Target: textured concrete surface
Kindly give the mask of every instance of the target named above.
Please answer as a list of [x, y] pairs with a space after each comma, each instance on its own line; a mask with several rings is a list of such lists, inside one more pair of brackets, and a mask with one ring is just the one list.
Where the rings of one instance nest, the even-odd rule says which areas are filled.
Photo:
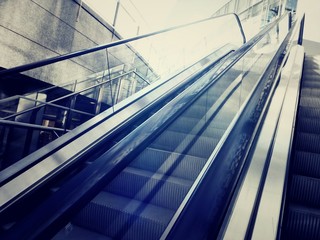
[[[112, 39], [112, 27], [105, 22], [94, 13], [85, 5], [80, 9], [80, 13], [78, 18], [79, 4], [73, 0], [0, 0], [0, 50], [1, 54], [0, 63], [0, 67], [8, 68], [37, 61], [71, 52], [89, 48], [95, 45], [109, 43]], [[77, 79], [82, 79], [86, 76], [92, 73], [101, 71], [105, 69], [107, 65], [107, 61], [106, 50], [98, 52], [76, 58], [39, 69], [27, 72], [26, 74], [43, 81], [57, 85]], [[113, 67], [123, 63], [124, 61], [130, 64], [134, 62], [135, 54], [132, 50], [126, 47], [109, 49], [109, 66]], [[139, 67], [145, 72], [145, 64], [139, 64]], [[119, 39], [118, 35], [113, 38], [113, 41]]]

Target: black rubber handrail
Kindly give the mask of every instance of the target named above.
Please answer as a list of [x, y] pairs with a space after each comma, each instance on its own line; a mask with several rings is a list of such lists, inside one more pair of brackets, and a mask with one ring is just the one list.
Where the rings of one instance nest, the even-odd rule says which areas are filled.
[[50, 58], [32, 63], [19, 66], [4, 70], [0, 71], [0, 77], [6, 76], [11, 74], [15, 74], [40, 67], [48, 65], [66, 60], [91, 53], [106, 49], [116, 46], [124, 44], [152, 36], [171, 31], [181, 28], [197, 24], [203, 22], [215, 19], [224, 17], [230, 15], [234, 15], [238, 25], [241, 34], [243, 39], [243, 43], [246, 43], [246, 38], [239, 18], [237, 14], [231, 13], [232, 14], [227, 14], [214, 17], [211, 17], [189, 23], [176, 26], [142, 35], [138, 36], [109, 43], [101, 45], [96, 46], [88, 49], [82, 50], [55, 57]]

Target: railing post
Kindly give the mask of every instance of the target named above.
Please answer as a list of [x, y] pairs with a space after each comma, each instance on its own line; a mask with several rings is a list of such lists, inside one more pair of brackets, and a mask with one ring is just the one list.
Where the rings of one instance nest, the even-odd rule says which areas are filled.
[[301, 20], [300, 24], [300, 28], [298, 40], [298, 45], [302, 45], [303, 41], [304, 27], [305, 18], [305, 14], [304, 14]]
[[288, 25], [288, 29], [290, 30], [292, 26], [292, 12], [289, 12], [289, 16], [288, 14], [289, 18], [289, 19], [288, 22], [289, 20]]
[[103, 87], [104, 89], [103, 85], [99, 85], [96, 90], [96, 100], [95, 115], [99, 114], [101, 110], [102, 101], [103, 93]]

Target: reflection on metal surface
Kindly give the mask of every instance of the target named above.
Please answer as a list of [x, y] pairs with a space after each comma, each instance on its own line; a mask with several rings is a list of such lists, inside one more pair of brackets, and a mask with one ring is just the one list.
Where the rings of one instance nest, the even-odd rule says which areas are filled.
[[302, 72], [304, 53], [304, 47], [296, 45], [292, 48], [291, 52], [292, 56], [290, 64], [290, 68], [285, 69], [283, 76], [288, 79], [289, 83], [286, 92], [278, 124], [268, 171], [264, 185], [255, 223], [252, 236], [253, 239], [276, 239], [277, 235], [282, 199], [287, 166], [287, 162], [290, 157], [290, 153], [294, 129], [295, 116], [298, 103], [299, 89]]
[[[301, 60], [301, 52], [298, 53], [298, 62], [297, 66], [295, 60], [297, 46], [292, 50], [286, 66], [282, 72], [282, 76], [280, 82], [274, 95], [262, 129], [247, 173], [243, 182], [226, 229], [224, 235], [224, 239], [243, 239], [247, 237], [249, 224], [253, 217], [255, 204], [259, 204], [258, 196], [263, 180], [263, 173], [268, 161], [268, 154], [273, 143], [275, 137], [283, 136], [291, 141], [291, 133], [287, 134], [276, 132], [280, 114], [284, 115], [283, 111], [291, 107], [287, 105], [295, 102], [295, 98], [288, 101], [287, 97], [290, 92], [290, 88], [300, 80], [299, 72], [302, 65]], [[265, 200], [268, 205], [264, 209], [264, 214], [271, 214], [275, 216], [279, 214], [282, 195], [282, 185], [272, 180], [279, 180], [271, 176], [269, 184], [272, 190], [279, 186], [278, 196], [271, 195]], [[256, 232], [252, 239], [275, 239], [277, 228], [277, 217], [272, 217], [269, 223], [263, 219], [260, 220], [260, 233]], [[283, 145], [279, 143], [284, 139], [274, 143], [275, 148], [279, 148], [283, 151]], [[295, 69], [299, 73], [295, 76], [291, 75], [292, 69]], [[287, 154], [284, 150], [282, 158], [286, 158]], [[278, 209], [271, 211], [273, 207], [278, 205]], [[267, 227], [270, 227], [268, 234], [265, 233]], [[293, 86], [293, 91], [297, 91], [297, 86]], [[279, 170], [279, 166], [276, 166], [275, 172]], [[282, 171], [285, 171], [285, 165]]]

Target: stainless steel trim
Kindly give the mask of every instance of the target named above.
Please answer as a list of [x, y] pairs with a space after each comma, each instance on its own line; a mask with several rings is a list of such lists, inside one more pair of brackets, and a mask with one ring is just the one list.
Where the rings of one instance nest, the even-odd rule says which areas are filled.
[[[53, 131], [61, 132], [65, 132], [65, 129], [60, 128], [48, 127], [40, 125], [26, 123], [13, 121], [3, 120], [0, 119], [0, 125], [9, 126], [25, 128], [29, 128], [35, 130]], [[67, 131], [69, 131], [68, 129]]]
[[[247, 232], [257, 199], [264, 167], [266, 163], [269, 147], [272, 143], [275, 133], [275, 129], [277, 125], [284, 97], [288, 82], [286, 79], [282, 79], [279, 84], [273, 97], [258, 140], [255, 151], [254, 153], [246, 175], [241, 185], [240, 190], [236, 199], [234, 205], [228, 218], [226, 227], [222, 231], [221, 236], [224, 239], [245, 239]], [[290, 38], [285, 57], [280, 68], [282, 68], [286, 62], [293, 44], [297, 38], [298, 26], [296, 25]], [[279, 79], [282, 71], [279, 71], [275, 79]], [[286, 68], [290, 67], [290, 59]]]
[[271, 144], [274, 137], [274, 133], [273, 129], [275, 129], [278, 121], [278, 117], [280, 113], [285, 92], [288, 82], [282, 80], [279, 84], [274, 95], [273, 95], [271, 104], [266, 117], [254, 152], [252, 158], [248, 171], [245, 177], [234, 205], [233, 210], [229, 219], [228, 224], [223, 236], [223, 239], [245, 239], [247, 231], [253, 211], [259, 189], [264, 167], [266, 162], [270, 144]]
[[292, 48], [292, 58], [290, 64], [282, 73], [282, 78], [286, 78], [289, 82], [280, 116], [275, 138], [269, 167], [264, 186], [257, 214], [252, 236], [252, 239], [276, 239], [282, 200], [285, 179], [288, 159], [289, 159], [295, 125], [295, 117], [298, 103], [300, 82], [302, 74], [302, 70], [304, 57], [304, 47], [297, 45]]

